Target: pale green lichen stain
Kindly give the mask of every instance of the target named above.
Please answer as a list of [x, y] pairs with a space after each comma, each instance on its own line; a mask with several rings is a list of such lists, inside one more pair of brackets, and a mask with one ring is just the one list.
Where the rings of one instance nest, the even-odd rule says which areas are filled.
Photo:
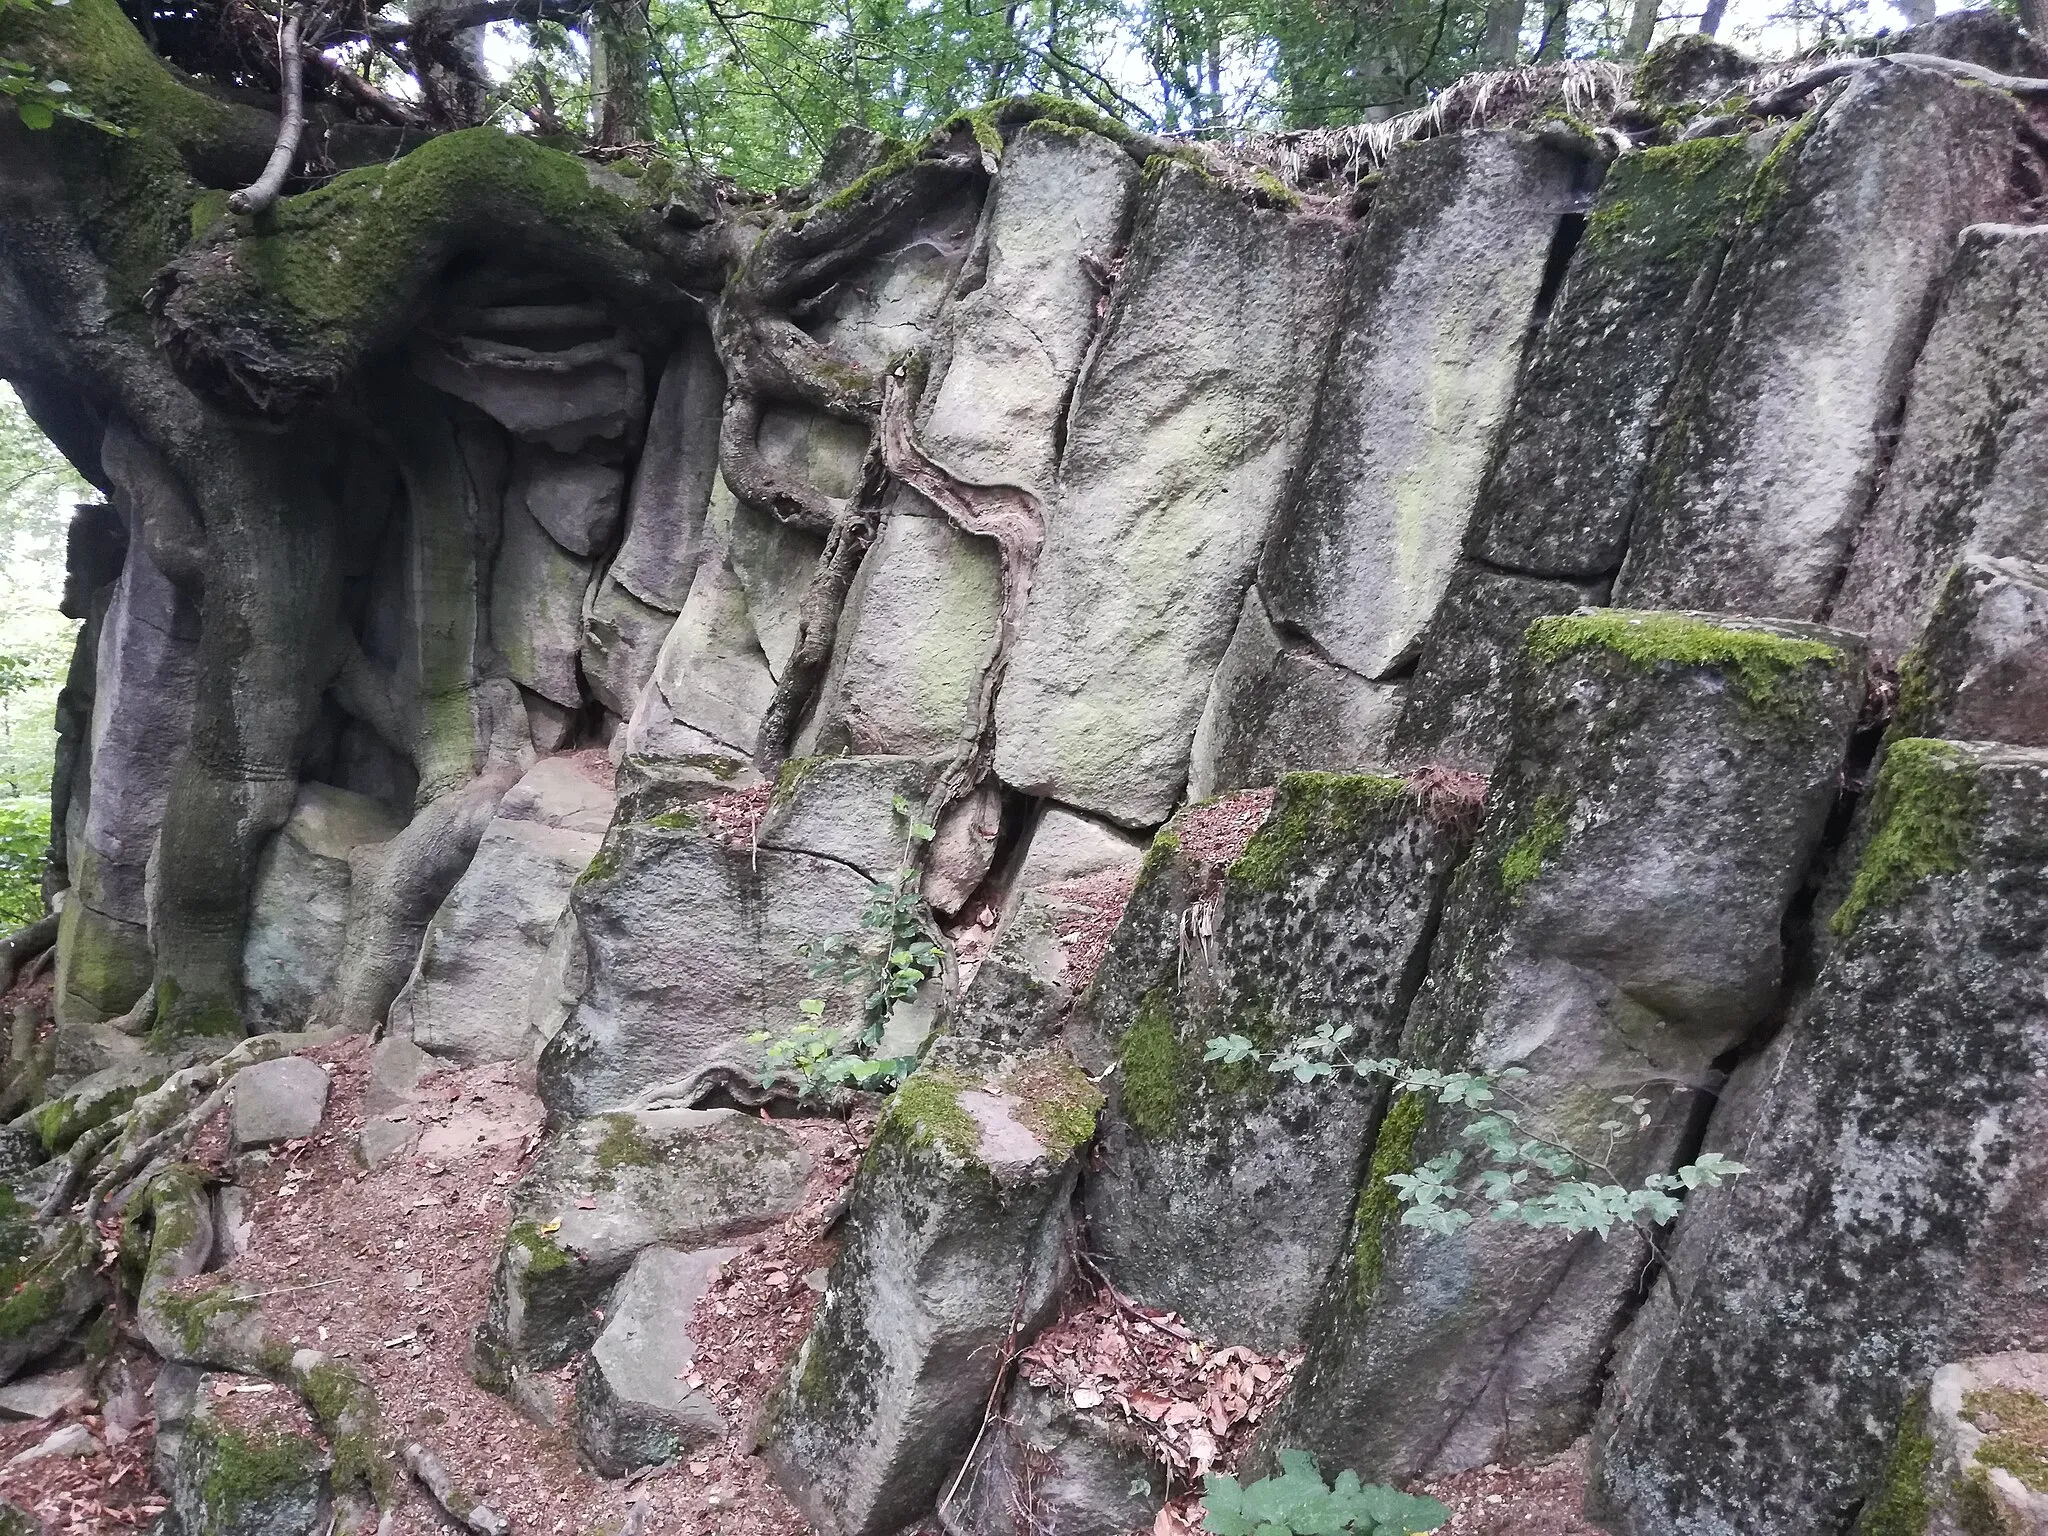
[[1833, 932], [1843, 938], [1853, 933], [1866, 913], [1892, 904], [1923, 879], [1964, 870], [1980, 835], [1987, 805], [1967, 754], [1950, 742], [1912, 738], [1890, 744], [1878, 780], [1872, 810], [1873, 826], [1849, 893], [1829, 922]]
[[1839, 668], [1848, 660], [1841, 649], [1823, 642], [1730, 627], [1679, 614], [1602, 610], [1590, 613], [1542, 618], [1530, 626], [1526, 645], [1536, 659], [1548, 666], [1576, 653], [1592, 650], [1612, 652], [1643, 671], [1662, 665], [1709, 668], [1729, 674], [1744, 702], [1761, 714], [1783, 714], [1791, 703], [1786, 685], [1810, 667]]
[[1403, 796], [1406, 788], [1400, 778], [1301, 771], [1281, 777], [1269, 815], [1227, 873], [1231, 880], [1265, 892], [1279, 891], [1304, 850], [1357, 835]]
[[1423, 1094], [1407, 1093], [1393, 1103], [1382, 1120], [1375, 1142], [1369, 1170], [1360, 1190], [1355, 1211], [1351, 1295], [1354, 1304], [1364, 1304], [1376, 1289], [1382, 1269], [1386, 1229], [1399, 1215], [1399, 1198], [1389, 1176], [1411, 1172], [1414, 1165], [1414, 1144], [1427, 1115], [1427, 1099]]
[[605, 1116], [606, 1130], [596, 1150], [597, 1165], [603, 1171], [612, 1172], [621, 1167], [652, 1167], [658, 1165], [660, 1158], [658, 1149], [642, 1131], [632, 1115], [623, 1112]]
[[1537, 878], [1545, 864], [1567, 836], [1570, 802], [1561, 796], [1546, 794], [1538, 799], [1531, 813], [1528, 826], [1501, 858], [1499, 869], [1502, 888], [1510, 896], [1518, 899], [1523, 889]]
[[1873, 1498], [1867, 1500], [1856, 1526], [1856, 1536], [1924, 1536], [1929, 1516], [1928, 1474], [1933, 1460], [1934, 1444], [1926, 1425], [1927, 1394], [1923, 1391], [1910, 1397], [1904, 1406], [1883, 1479]]

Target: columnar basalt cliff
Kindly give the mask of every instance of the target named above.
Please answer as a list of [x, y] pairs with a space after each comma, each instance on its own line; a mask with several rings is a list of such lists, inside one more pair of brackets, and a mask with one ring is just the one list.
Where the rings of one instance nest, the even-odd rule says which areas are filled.
[[[1568, 65], [1518, 76], [1487, 119], [1450, 123], [1337, 181], [1278, 155], [1158, 141], [1050, 98], [997, 102], [906, 146], [849, 129], [812, 185], [754, 198], [655, 158], [589, 160], [501, 131], [331, 131], [325, 172], [259, 214], [227, 210], [270, 151], [271, 118], [181, 84], [108, 0], [0, 14], [0, 39], [128, 133], [0, 120], [0, 372], [106, 502], [78, 513], [67, 602], [81, 619], [54, 790], [55, 1029], [11, 1063], [0, 1235], [0, 1375], [19, 1375], [106, 1316], [131, 1316], [164, 1360], [288, 1385], [309, 1404], [311, 1448], [264, 1531], [377, 1528], [370, 1385], [207, 1282], [231, 1227], [184, 1148], [227, 1100], [298, 1135], [287, 1056], [355, 1033], [379, 1034], [360, 1155], [374, 1166], [418, 1137], [406, 1097], [439, 1065], [511, 1064], [548, 1115], [470, 1345], [475, 1378], [571, 1435], [607, 1476], [665, 1461], [732, 1426], [644, 1344], [662, 1307], [693, 1305], [737, 1245], [797, 1212], [817, 1158], [786, 1117], [845, 1112], [858, 1088], [800, 1102], [768, 1049], [806, 1017], [861, 1022], [860, 983], [814, 974], [820, 946], [873, 929], [880, 886], [949, 953], [922, 991], [873, 1017], [877, 1056], [915, 1059], [854, 1179], [816, 1320], [757, 1428], [765, 1462], [827, 1536], [897, 1536], [939, 1511], [951, 1532], [1108, 1536], [1147, 1522], [1161, 1492], [1115, 1410], [1009, 1368], [1080, 1287], [1176, 1313], [1201, 1340], [1300, 1358], [1245, 1464], [1293, 1450], [1396, 1484], [1563, 1449], [1591, 1435], [1590, 1517], [1626, 1536], [1804, 1536], [2036, 1528], [2048, 1459], [1993, 1455], [1981, 1403], [2048, 1378], [2040, 1139], [2048, 1116], [2048, 248], [2047, 55], [1993, 15], [1957, 16], [1832, 63], [1760, 66], [1704, 38], [1665, 47], [1590, 121]], [[1598, 1238], [1486, 1221], [1444, 1236], [1405, 1223], [1388, 1180], [1461, 1143], [1441, 1105], [1205, 1060], [1223, 1035], [1261, 1048], [1349, 1025], [1361, 1054], [1519, 1077], [1520, 1098], [1639, 1183], [1718, 1150], [1750, 1171], [1687, 1196], [1674, 1224]], [[226, 1532], [202, 1492], [220, 1437], [204, 1397], [162, 1414], [177, 1529]], [[103, 1268], [94, 1223], [118, 1214], [149, 1243]], [[584, 1361], [572, 1411], [548, 1396], [566, 1361]]]

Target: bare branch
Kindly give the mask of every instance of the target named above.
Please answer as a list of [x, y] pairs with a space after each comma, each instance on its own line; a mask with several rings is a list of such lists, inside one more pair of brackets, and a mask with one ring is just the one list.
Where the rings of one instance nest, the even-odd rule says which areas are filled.
[[299, 42], [305, 18], [300, 7], [294, 7], [284, 19], [278, 43], [281, 76], [279, 125], [275, 144], [260, 177], [249, 187], [228, 197], [228, 208], [239, 215], [264, 212], [276, 202], [295, 165], [305, 120], [303, 85], [304, 56]]

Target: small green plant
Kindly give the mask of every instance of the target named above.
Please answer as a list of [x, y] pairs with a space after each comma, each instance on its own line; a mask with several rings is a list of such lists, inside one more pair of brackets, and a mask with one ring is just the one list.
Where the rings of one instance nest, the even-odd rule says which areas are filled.
[[[125, 131], [71, 100], [72, 86], [60, 79], [40, 79], [30, 64], [0, 55], [0, 94], [12, 99], [22, 125], [33, 130], [49, 129], [60, 115], [95, 127], [116, 136], [124, 136]], [[0, 15], [10, 11], [32, 12], [44, 8], [45, 0], [0, 0]], [[67, 7], [71, 0], [46, 0], [51, 8]]]
[[0, 801], [0, 930], [11, 931], [33, 922], [43, 915], [42, 880], [50, 838], [50, 814], [48, 801], [25, 798]]
[[1618, 1183], [1610, 1159], [1632, 1120], [1640, 1130], [1651, 1125], [1648, 1100], [1640, 1094], [1613, 1095], [1614, 1113], [1595, 1128], [1608, 1139], [1598, 1152], [1573, 1146], [1538, 1120], [1530, 1106], [1517, 1099], [1509, 1085], [1528, 1074], [1513, 1066], [1493, 1075], [1417, 1068], [1394, 1058], [1352, 1059], [1346, 1052], [1355, 1027], [1327, 1025], [1264, 1053], [1242, 1034], [1208, 1039], [1204, 1061], [1228, 1066], [1250, 1060], [1307, 1083], [1344, 1074], [1389, 1081], [1396, 1095], [1421, 1094], [1470, 1116], [1459, 1137], [1474, 1145], [1486, 1163], [1476, 1180], [1466, 1181], [1467, 1153], [1453, 1148], [1410, 1170], [1383, 1175], [1402, 1206], [1401, 1223], [1444, 1236], [1459, 1231], [1481, 1213], [1524, 1226], [1608, 1235], [1618, 1226], [1653, 1228], [1677, 1216], [1680, 1191], [1717, 1186], [1747, 1171], [1744, 1165], [1710, 1152], [1669, 1174], [1650, 1175], [1634, 1188]]
[[1282, 1451], [1280, 1474], [1242, 1487], [1232, 1476], [1209, 1473], [1202, 1502], [1204, 1532], [1212, 1536], [1411, 1536], [1439, 1530], [1450, 1520], [1450, 1510], [1432, 1498], [1407, 1494], [1383, 1485], [1365, 1485], [1354, 1471], [1340, 1471], [1333, 1486], [1325, 1483], [1313, 1455], [1299, 1451]]
[[783, 1076], [793, 1077], [805, 1099], [841, 1084], [884, 1092], [897, 1086], [916, 1065], [916, 1057], [877, 1057], [889, 1022], [897, 1006], [912, 999], [943, 964], [944, 953], [931, 934], [920, 892], [921, 874], [913, 855], [937, 834], [900, 794], [893, 799], [892, 810], [907, 829], [901, 863], [891, 875], [870, 885], [855, 933], [806, 942], [798, 951], [810, 959], [813, 977], [843, 984], [859, 996], [859, 1019], [847, 1024], [829, 1022], [825, 999], [810, 996], [799, 1003], [800, 1018], [785, 1035], [759, 1031], [749, 1039], [766, 1047], [763, 1086]]

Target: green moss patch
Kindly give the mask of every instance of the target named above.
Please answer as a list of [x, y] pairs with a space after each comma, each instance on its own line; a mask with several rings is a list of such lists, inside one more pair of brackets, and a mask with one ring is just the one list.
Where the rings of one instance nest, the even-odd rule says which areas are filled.
[[1872, 828], [1849, 893], [1831, 918], [1830, 927], [1838, 936], [1849, 937], [1869, 912], [1892, 905], [1923, 880], [1964, 870], [1976, 846], [1988, 807], [1968, 755], [1952, 743], [1911, 737], [1888, 746], [1871, 809]]
[[1795, 704], [1789, 685], [1813, 668], [1839, 669], [1848, 659], [1840, 649], [1826, 643], [1728, 627], [1680, 614], [1601, 610], [1592, 613], [1545, 617], [1531, 624], [1526, 644], [1535, 659], [1551, 666], [1571, 655], [1594, 650], [1612, 653], [1645, 672], [1661, 666], [1711, 669], [1728, 675], [1746, 704], [1759, 713], [1782, 716]]
[[245, 1510], [304, 1486], [320, 1472], [320, 1448], [305, 1437], [282, 1431], [247, 1431], [203, 1420], [188, 1432], [203, 1440], [207, 1467], [199, 1488], [202, 1504], [210, 1521], [221, 1529], [238, 1529], [237, 1520]]
[[1586, 224], [1579, 260], [1629, 265], [1657, 262], [1693, 264], [1705, 257], [1713, 243], [1733, 231], [1751, 180], [1745, 139], [1738, 136], [1700, 138], [1624, 156], [1610, 169]]
[[1279, 781], [1269, 814], [1227, 873], [1231, 880], [1268, 893], [1280, 890], [1305, 854], [1360, 836], [1404, 799], [1405, 785], [1401, 779], [1383, 776], [1301, 772], [1286, 775]]
[[205, 1346], [211, 1327], [218, 1318], [237, 1323], [258, 1310], [254, 1301], [237, 1296], [232, 1282], [201, 1283], [191, 1290], [168, 1288], [154, 1298], [155, 1311], [173, 1328], [185, 1350], [195, 1355]]
[[1386, 1231], [1399, 1217], [1398, 1192], [1388, 1180], [1391, 1175], [1410, 1173], [1414, 1166], [1414, 1144], [1427, 1116], [1427, 1097], [1417, 1093], [1406, 1093], [1390, 1106], [1380, 1125], [1366, 1179], [1361, 1186], [1354, 1215], [1354, 1234], [1351, 1273], [1351, 1294], [1354, 1304], [1363, 1304], [1376, 1290], [1382, 1269]]
[[1923, 1391], [1910, 1397], [1904, 1406], [1882, 1481], [1872, 1498], [1867, 1499], [1855, 1529], [1858, 1536], [1924, 1536], [1929, 1514], [1928, 1474], [1934, 1457], [1934, 1443], [1926, 1426], [1927, 1394]]
[[506, 1243], [524, 1249], [528, 1256], [526, 1271], [529, 1276], [550, 1274], [570, 1268], [575, 1262], [573, 1257], [553, 1242], [550, 1234], [542, 1231], [540, 1225], [530, 1220], [522, 1220], [513, 1223], [507, 1232]]
[[2000, 1468], [2013, 1474], [2030, 1490], [2048, 1493], [2048, 1403], [2030, 1393], [2009, 1388], [1991, 1388], [1965, 1395], [1962, 1415], [1986, 1435], [1974, 1458], [1981, 1465]]
[[1560, 796], [1547, 794], [1540, 796], [1532, 810], [1526, 828], [1501, 858], [1499, 871], [1502, 888], [1510, 896], [1518, 899], [1522, 891], [1537, 878], [1546, 863], [1562, 844], [1568, 832], [1567, 820], [1571, 807], [1570, 801]]
[[981, 1138], [979, 1127], [957, 1098], [967, 1083], [941, 1072], [915, 1072], [892, 1096], [877, 1139], [886, 1134], [912, 1145], [934, 1145], [963, 1160], [978, 1162]]
[[595, 1153], [598, 1167], [608, 1173], [622, 1167], [655, 1167], [661, 1162], [659, 1149], [641, 1130], [634, 1118], [630, 1114], [619, 1113], [605, 1116], [606, 1128]]
[[1121, 1105], [1125, 1118], [1142, 1134], [1155, 1141], [1171, 1139], [1184, 1124], [1184, 1095], [1181, 1081], [1183, 1048], [1176, 1036], [1170, 1009], [1161, 990], [1147, 992], [1131, 1025], [1120, 1041], [1118, 1050], [1121, 1084]]
[[1051, 1050], [1032, 1054], [1010, 1073], [1002, 1086], [1023, 1103], [1019, 1118], [1055, 1156], [1063, 1156], [1093, 1139], [1104, 1096], [1097, 1086], [1063, 1050]]

